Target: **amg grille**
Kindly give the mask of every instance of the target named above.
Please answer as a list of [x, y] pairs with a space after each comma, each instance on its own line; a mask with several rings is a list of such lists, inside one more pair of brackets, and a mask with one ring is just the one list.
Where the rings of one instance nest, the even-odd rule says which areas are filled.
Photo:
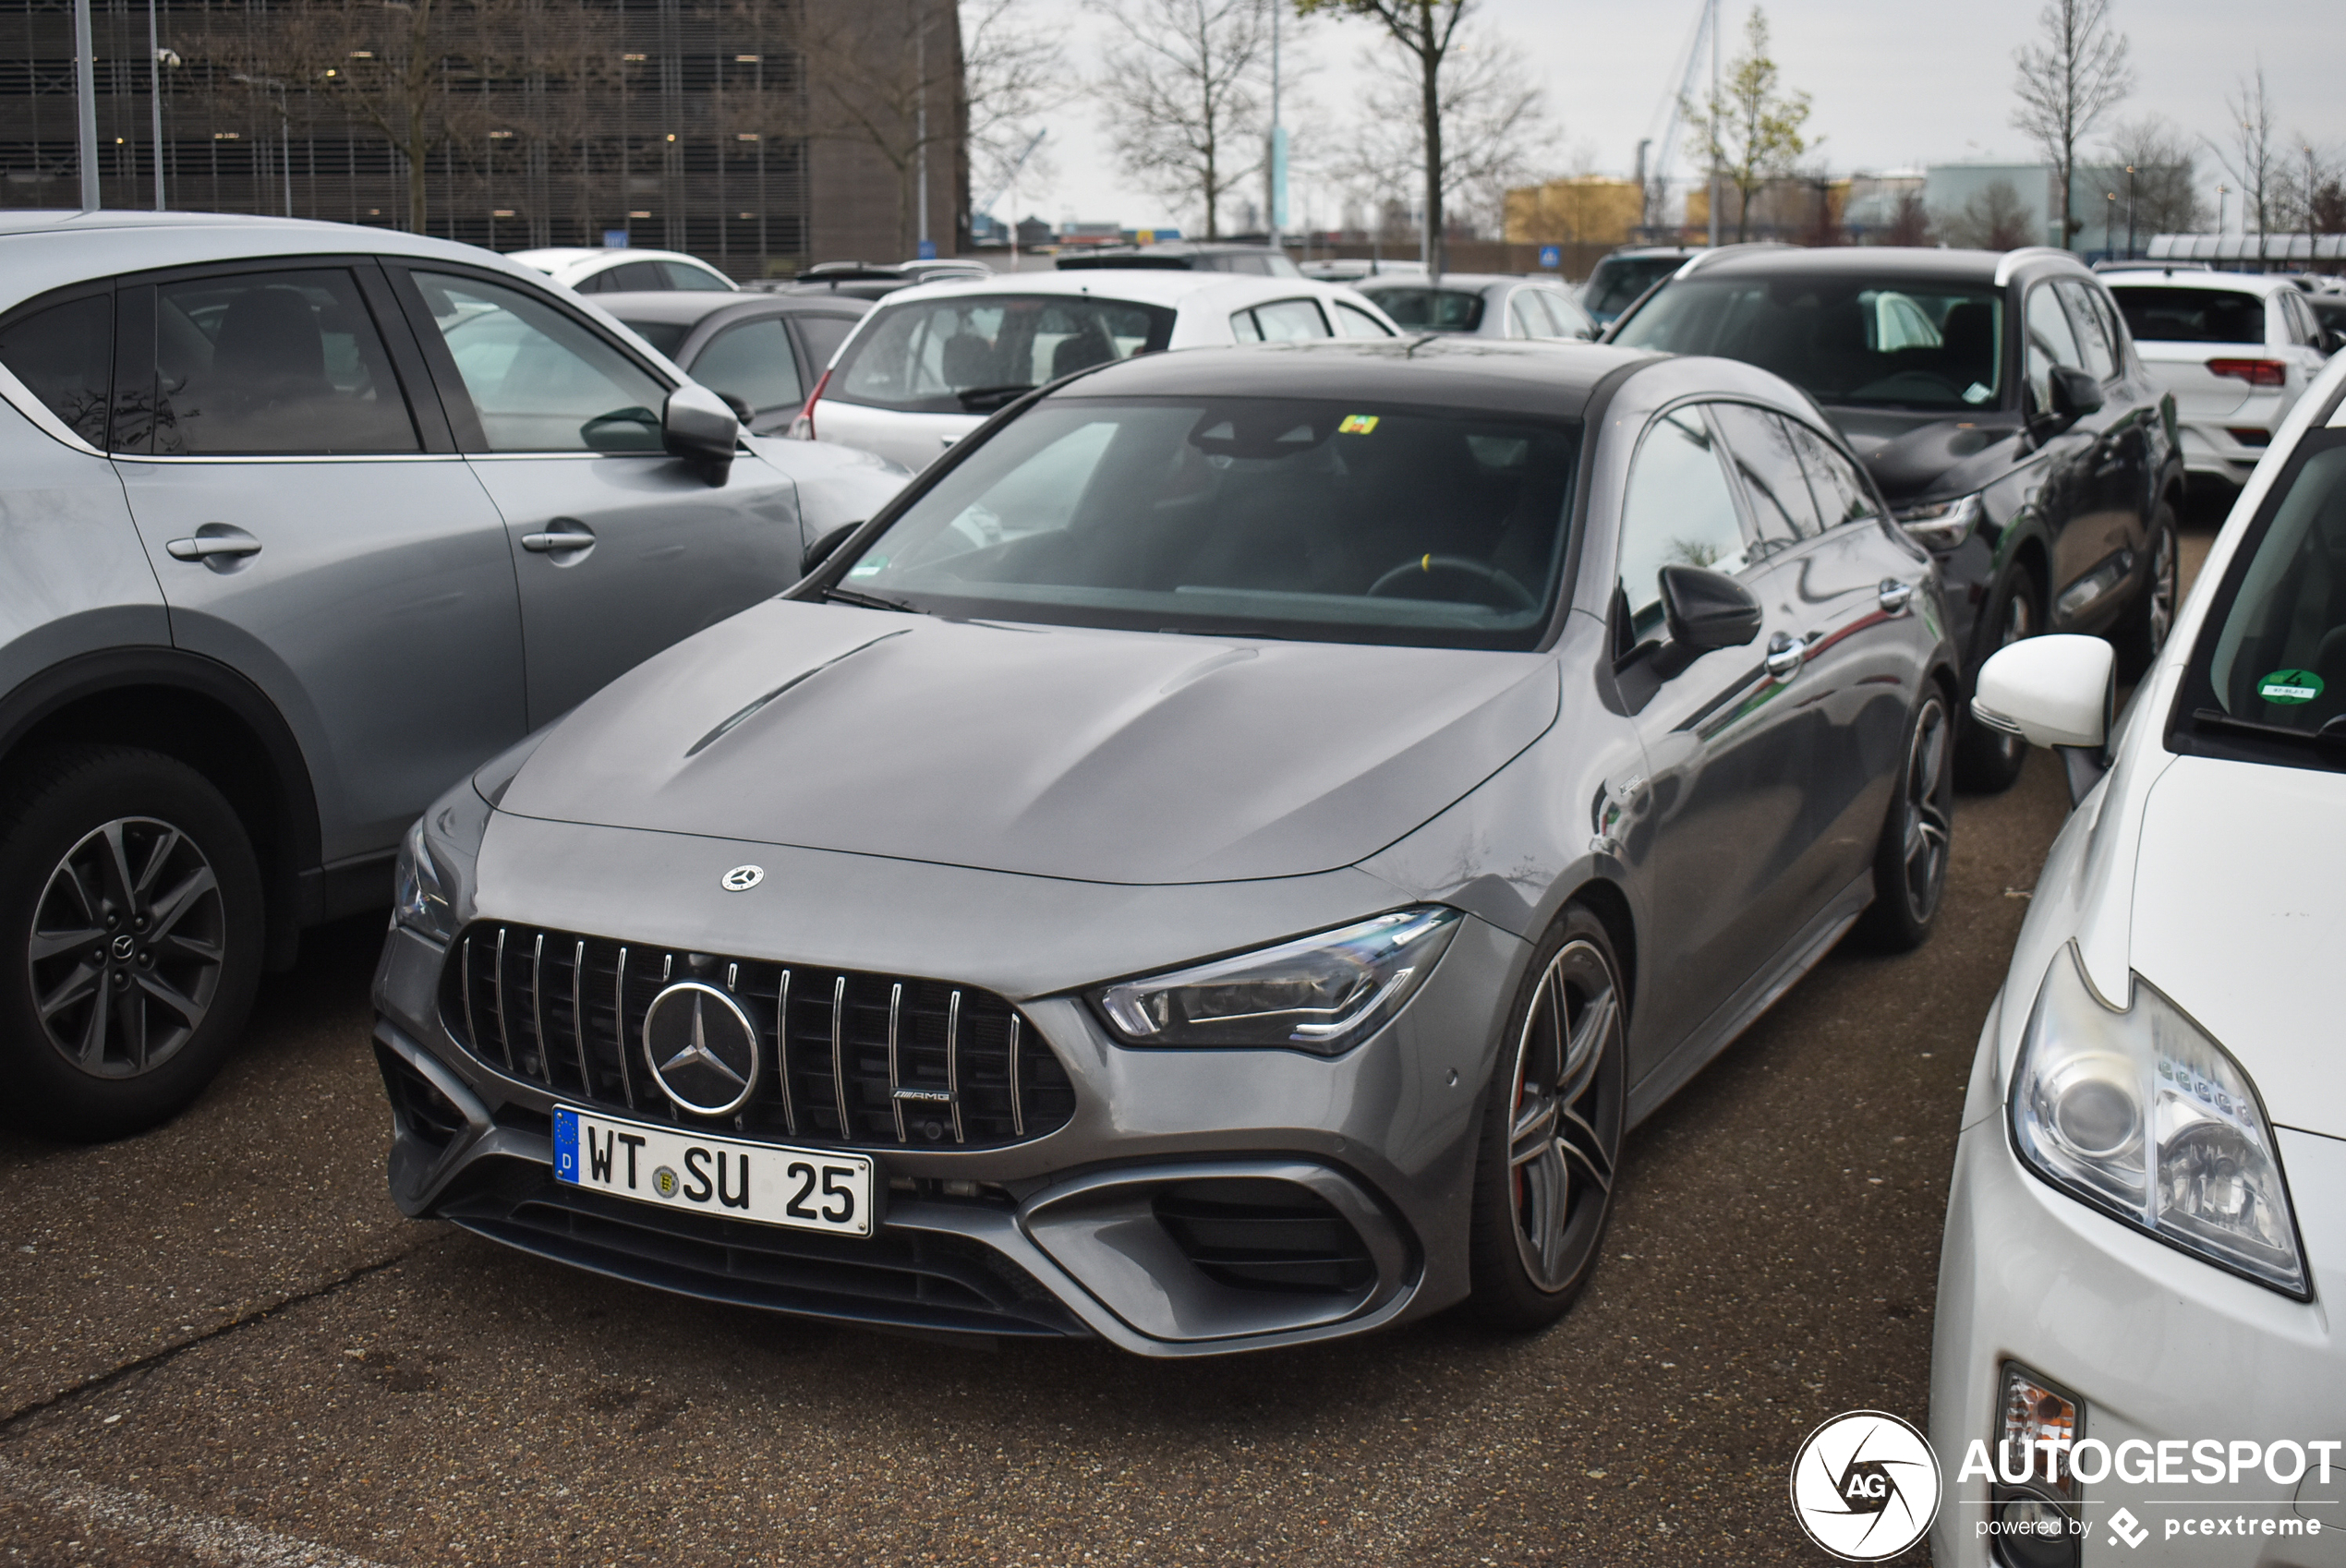
[[744, 1134], [848, 1144], [980, 1148], [1039, 1137], [1066, 1124], [1075, 1108], [1071, 1084], [1058, 1059], [1010, 1003], [989, 992], [932, 980], [812, 968], [668, 949], [538, 928], [481, 923], [469, 928], [451, 949], [441, 989], [442, 1021], [458, 1043], [487, 1067], [606, 1111], [687, 1122], [654, 1082], [642, 1042], [645, 1013], [665, 985], [684, 979], [721, 987], [743, 1007], [760, 1034], [760, 1080], [740, 1112], [722, 1118], [691, 1117], [693, 1125], [725, 1125]]

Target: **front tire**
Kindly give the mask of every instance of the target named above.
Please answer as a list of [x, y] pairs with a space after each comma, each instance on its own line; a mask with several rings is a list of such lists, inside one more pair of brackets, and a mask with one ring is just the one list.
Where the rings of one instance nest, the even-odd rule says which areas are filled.
[[1873, 873], [1874, 897], [1856, 928], [1867, 945], [1886, 952], [1909, 952], [1927, 941], [1943, 899], [1951, 850], [1953, 784], [1952, 723], [1946, 698], [1938, 686], [1927, 683], [1909, 730], [1909, 742], [1894, 797], [1878, 844]]
[[[2026, 758], [2027, 743], [2019, 737], [1982, 724], [1966, 714], [1960, 726], [1955, 757], [1956, 783], [1969, 793], [2001, 793], [2016, 781]], [[2016, 562], [2004, 573], [1991, 602], [1989, 622], [1994, 629], [1995, 644], [1981, 654], [1979, 662], [2004, 647], [2038, 633], [2044, 627], [2043, 597], [2033, 571], [2026, 563]]]
[[1609, 1218], [1625, 1126], [1626, 996], [1610, 939], [1602, 924], [1589, 910], [1570, 906], [1543, 939], [1508, 1018], [1507, 1033], [1485, 1099], [1471, 1216], [1472, 1311], [1490, 1325], [1517, 1333], [1542, 1329], [1562, 1316], [1587, 1284]]
[[221, 792], [191, 767], [162, 754], [115, 746], [76, 745], [34, 754], [0, 804], [0, 1075], [17, 1120], [33, 1132], [85, 1140], [121, 1138], [173, 1116], [200, 1093], [244, 1028], [259, 980], [264, 928], [260, 869], [246, 828]]

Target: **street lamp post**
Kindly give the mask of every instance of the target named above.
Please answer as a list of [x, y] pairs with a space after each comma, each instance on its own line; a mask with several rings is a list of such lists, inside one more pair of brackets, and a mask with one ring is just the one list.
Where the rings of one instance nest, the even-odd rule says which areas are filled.
[[2105, 258], [2109, 257], [2112, 252], [2112, 234], [2117, 196], [2115, 192], [2106, 192], [2105, 226]]
[[101, 205], [95, 121], [93, 54], [94, 50], [90, 0], [74, 0], [75, 78], [78, 103], [78, 156], [80, 201], [83, 211], [96, 211]]

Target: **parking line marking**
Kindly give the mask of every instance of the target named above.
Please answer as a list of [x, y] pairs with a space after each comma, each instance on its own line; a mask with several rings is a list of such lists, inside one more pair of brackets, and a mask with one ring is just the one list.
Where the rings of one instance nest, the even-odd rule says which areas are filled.
[[47, 1504], [83, 1522], [133, 1533], [182, 1549], [211, 1568], [385, 1568], [370, 1561], [238, 1521], [201, 1514], [150, 1496], [62, 1477], [0, 1458], [0, 1490], [29, 1501]]

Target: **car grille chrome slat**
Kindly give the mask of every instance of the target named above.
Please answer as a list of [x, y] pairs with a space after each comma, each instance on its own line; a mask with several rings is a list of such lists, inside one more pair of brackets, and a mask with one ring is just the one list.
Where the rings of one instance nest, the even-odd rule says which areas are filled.
[[[441, 1019], [460, 1045], [484, 1067], [573, 1103], [687, 1125], [724, 1125], [744, 1134], [870, 1147], [936, 1148], [999, 1146], [1053, 1131], [1071, 1118], [1075, 1097], [1065, 1069], [1009, 1001], [984, 990], [920, 978], [826, 971], [749, 959], [662, 950], [574, 933], [482, 923], [460, 935], [442, 975]], [[677, 1111], [661, 1094], [637, 1090], [651, 1080], [641, 1036], [644, 1015], [665, 984], [685, 979], [723, 985], [750, 1015], [775, 1065], [737, 1115], [707, 1119]], [[526, 955], [531, 967], [526, 1006], [515, 968]]]

